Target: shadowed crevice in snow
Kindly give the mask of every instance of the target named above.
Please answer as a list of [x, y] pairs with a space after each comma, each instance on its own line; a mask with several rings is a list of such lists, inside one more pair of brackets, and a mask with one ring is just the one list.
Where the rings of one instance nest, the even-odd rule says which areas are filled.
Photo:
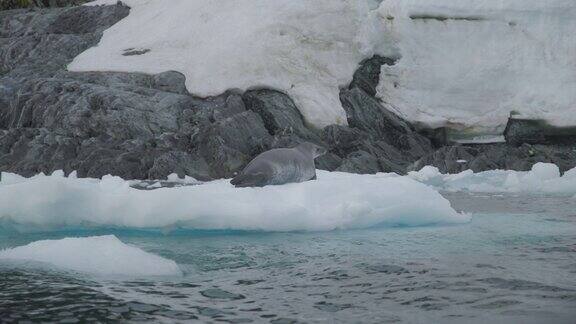
[[487, 18], [480, 16], [449, 16], [445, 15], [423, 14], [412, 14], [408, 17], [413, 20], [432, 20], [444, 22], [449, 21], [470, 21], [472, 22], [477, 21], [483, 21], [487, 20]]
[[121, 55], [126, 56], [134, 56], [143, 55], [150, 52], [152, 50], [148, 49], [128, 49]]

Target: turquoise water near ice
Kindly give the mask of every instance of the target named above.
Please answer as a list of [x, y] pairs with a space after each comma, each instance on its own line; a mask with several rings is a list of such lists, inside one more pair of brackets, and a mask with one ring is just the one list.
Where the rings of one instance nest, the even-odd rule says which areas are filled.
[[473, 213], [473, 220], [467, 224], [449, 226], [403, 227], [309, 233], [174, 231], [169, 233], [122, 230], [90, 230], [43, 233], [17, 233], [5, 227], [0, 234], [0, 249], [12, 247], [43, 239], [114, 234], [124, 242], [175, 261], [184, 272], [182, 277], [133, 278], [92, 276], [53, 268], [0, 261], [0, 322], [14, 322], [25, 319], [42, 321], [95, 322], [124, 321], [195, 322], [316, 323], [380, 323], [385, 322], [432, 323], [574, 323], [576, 318], [576, 199], [570, 198], [537, 196], [477, 195], [461, 193], [444, 193], [456, 209]]

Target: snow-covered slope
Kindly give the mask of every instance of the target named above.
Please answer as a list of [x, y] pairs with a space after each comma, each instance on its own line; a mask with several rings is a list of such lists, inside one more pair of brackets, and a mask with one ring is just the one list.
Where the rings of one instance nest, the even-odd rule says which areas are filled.
[[[338, 98], [339, 88], [350, 82], [353, 72], [361, 60], [376, 54], [401, 58], [397, 66], [383, 67], [378, 95], [389, 107], [411, 121], [434, 127], [447, 126], [476, 133], [495, 134], [502, 130], [512, 110], [527, 118], [543, 118], [558, 126], [576, 125], [576, 18], [576, 1], [570, 0], [324, 0], [171, 0], [126, 0], [132, 8], [130, 15], [106, 32], [100, 44], [77, 57], [69, 68], [76, 71], [99, 70], [134, 71], [154, 73], [173, 69], [186, 74], [188, 91], [201, 96], [215, 95], [232, 88], [272, 87], [286, 92], [292, 96], [308, 122], [320, 127], [335, 123], [346, 124], [346, 117]], [[116, 0], [99, 0], [92, 4], [112, 4]]]
[[[260, 87], [270, 87], [290, 93], [308, 122], [321, 127], [334, 123], [346, 124], [346, 117], [338, 98], [339, 87], [350, 82], [358, 63], [364, 58], [372, 55], [372, 41], [368, 39], [370, 32], [366, 22], [372, 20], [367, 14], [379, 6], [376, 0], [273, 0], [170, 0], [126, 0], [126, 4], [132, 8], [129, 16], [105, 32], [100, 44], [77, 57], [68, 68], [75, 71], [106, 70], [155, 73], [171, 70], [180, 71], [186, 75], [186, 85], [190, 92], [202, 96], [216, 95], [232, 88], [246, 89]], [[142, 55], [122, 55], [133, 50], [150, 51]], [[116, 0], [101, 0], [90, 4], [114, 4]]]
[[410, 120], [434, 126], [450, 126], [458, 128], [473, 127], [472, 131], [487, 133], [497, 133], [503, 130], [511, 111], [519, 112], [520, 117], [545, 119], [557, 126], [576, 125], [576, 8], [576, 0], [484, 0], [480, 1], [460, 0], [388, 0], [383, 2], [379, 10], [380, 15], [387, 18], [386, 31], [392, 33], [402, 58], [396, 66], [384, 68], [378, 95], [392, 107]]

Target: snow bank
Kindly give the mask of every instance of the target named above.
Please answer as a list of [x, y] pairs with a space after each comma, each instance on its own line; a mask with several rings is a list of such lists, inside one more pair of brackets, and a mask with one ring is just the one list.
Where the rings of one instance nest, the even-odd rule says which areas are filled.
[[576, 168], [569, 171], [561, 176], [559, 169], [555, 164], [538, 163], [532, 167], [532, 171], [524, 172], [497, 170], [475, 173], [470, 170], [465, 171], [458, 174], [441, 174], [437, 168], [428, 166], [417, 172], [410, 172], [408, 176], [418, 181], [444, 190], [451, 191], [490, 192], [503, 192], [549, 194], [571, 196], [576, 194]]
[[116, 177], [107, 176], [102, 179], [84, 179], [68, 178], [59, 173], [50, 176], [40, 175], [28, 179], [4, 173], [0, 185], [0, 217], [20, 225], [50, 229], [88, 227], [170, 228], [175, 227], [192, 229], [227, 230], [298, 231], [319, 231], [339, 229], [364, 228], [380, 225], [420, 225], [467, 222], [468, 216], [459, 214], [451, 208], [450, 203], [434, 190], [409, 178], [389, 175], [357, 175], [319, 171], [317, 181], [260, 188], [235, 188], [226, 180], [208, 182], [201, 185], [151, 190], [138, 190], [130, 187], [128, 182]]
[[[231, 88], [247, 89], [261, 86], [270, 87], [289, 93], [309, 123], [322, 127], [331, 124], [346, 124], [346, 116], [339, 100], [339, 87], [349, 83], [358, 64], [361, 60], [372, 55], [371, 27], [371, 9], [377, 9], [377, 0], [316, 0], [312, 1], [294, 0], [171, 0], [168, 5], [165, 0], [125, 0], [131, 8], [130, 15], [105, 32], [100, 44], [77, 57], [68, 68], [74, 71], [110, 70], [117, 71], [154, 73], [175, 70], [185, 74], [187, 87], [190, 92], [202, 96], [218, 95]], [[133, 50], [151, 50], [143, 55], [122, 55]], [[117, 0], [100, 0], [89, 5], [114, 4]]]
[[44, 240], [31, 243], [27, 245], [0, 251], [0, 260], [18, 260], [40, 262], [69, 270], [101, 275], [159, 276], [166, 276], [181, 275], [181, 271], [175, 262], [146, 252], [136, 247], [126, 245], [113, 235], [106, 236], [75, 238], [66, 238], [59, 240]]
[[[378, 93], [388, 107], [411, 121], [430, 126], [447, 126], [476, 134], [500, 134], [511, 111], [517, 112], [520, 118], [542, 118], [557, 126], [576, 125], [576, 32], [576, 2], [572, 0], [384, 0], [171, 0], [125, 0], [131, 8], [130, 15], [106, 31], [99, 45], [81, 54], [68, 67], [75, 71], [106, 70], [154, 73], [173, 70], [185, 73], [188, 91], [202, 96], [217, 95], [231, 88], [272, 87], [290, 94], [309, 123], [321, 127], [331, 124], [346, 124], [346, 117], [338, 98], [338, 87], [348, 84], [360, 61], [375, 54], [402, 58], [396, 66], [384, 66]], [[90, 4], [113, 4], [117, 0], [100, 0]], [[142, 55], [122, 55], [145, 50], [151, 50]]]
[[483, 0], [479, 1], [461, 0], [385, 0], [379, 8], [380, 17], [388, 17], [386, 30], [395, 41], [389, 45], [397, 47], [402, 58], [396, 66], [384, 66], [378, 91], [379, 95], [391, 108], [410, 120], [433, 126], [447, 126], [473, 133], [486, 133], [497, 134], [502, 131], [511, 112], [515, 111], [519, 118], [534, 119], [544, 119], [556, 126], [576, 125], [576, 32], [576, 0]]

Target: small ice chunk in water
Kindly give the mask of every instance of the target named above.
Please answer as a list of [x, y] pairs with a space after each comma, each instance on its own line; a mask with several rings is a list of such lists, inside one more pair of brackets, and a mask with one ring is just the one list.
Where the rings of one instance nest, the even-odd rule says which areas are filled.
[[542, 180], [542, 181], [560, 178], [561, 176], [559, 168], [556, 165], [547, 163], [536, 163], [532, 168], [531, 173], [528, 175], [533, 179]]
[[566, 195], [571, 196], [576, 194], [576, 168], [568, 171], [561, 175], [560, 170], [557, 165], [546, 163], [536, 163], [530, 171], [515, 171], [495, 170], [475, 173], [469, 169], [458, 174], [441, 174], [437, 167], [427, 166], [416, 172], [410, 172], [408, 176], [413, 179], [431, 186], [439, 188], [443, 190], [452, 191], [489, 192], [515, 192], [545, 194]]
[[175, 262], [144, 251], [139, 248], [125, 244], [112, 234], [106, 236], [67, 238], [56, 240], [45, 240], [33, 242], [27, 245], [0, 251], [0, 260], [10, 260], [31, 261], [43, 263], [69, 270], [100, 275], [156, 276], [177, 276], [183, 274]]

